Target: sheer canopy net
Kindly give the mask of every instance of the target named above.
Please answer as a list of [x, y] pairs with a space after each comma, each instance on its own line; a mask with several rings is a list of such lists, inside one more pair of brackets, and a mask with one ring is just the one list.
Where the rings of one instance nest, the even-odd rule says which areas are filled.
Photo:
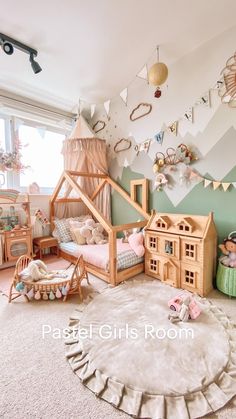
[[[105, 141], [94, 137], [94, 133], [88, 125], [82, 116], [80, 116], [77, 121], [74, 129], [69, 137], [63, 143], [62, 153], [64, 157], [64, 169], [85, 173], [108, 174], [107, 151], [107, 147]], [[89, 213], [89, 211], [83, 203], [79, 202], [67, 202], [58, 204], [55, 207], [55, 216], [59, 218], [66, 218]], [[111, 210], [110, 187], [107, 183], [100, 191], [94, 200], [94, 204], [109, 221], [111, 218]], [[94, 178], [80, 177], [74, 176], [77, 183], [90, 198], [102, 179]], [[66, 198], [79, 197], [69, 184], [65, 182], [64, 187], [64, 197]]]

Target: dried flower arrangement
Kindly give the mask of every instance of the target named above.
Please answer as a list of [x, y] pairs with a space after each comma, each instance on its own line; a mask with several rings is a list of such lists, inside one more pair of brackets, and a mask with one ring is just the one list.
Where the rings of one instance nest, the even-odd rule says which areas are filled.
[[19, 173], [30, 167], [22, 164], [21, 159], [22, 156], [20, 152], [21, 146], [20, 141], [16, 139], [15, 143], [15, 147], [14, 151], [10, 152], [5, 151], [3, 148], [0, 148], [0, 171], [4, 172], [9, 171], [14, 171]]

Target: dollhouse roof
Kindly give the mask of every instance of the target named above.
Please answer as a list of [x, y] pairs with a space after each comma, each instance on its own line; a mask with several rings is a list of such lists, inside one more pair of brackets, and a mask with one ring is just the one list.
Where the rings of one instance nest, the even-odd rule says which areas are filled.
[[176, 224], [178, 227], [181, 224], [186, 224], [191, 227], [194, 228], [194, 223], [192, 218], [190, 217], [182, 217]]
[[[161, 219], [166, 222], [168, 221], [168, 234], [170, 233], [174, 234], [179, 235], [189, 236], [199, 238], [204, 238], [211, 234], [211, 230], [215, 232], [215, 227], [213, 219], [213, 215], [214, 214], [210, 213], [206, 216], [183, 214], [157, 213], [153, 211], [149, 221], [145, 229], [146, 230], [153, 230], [157, 231], [159, 230], [163, 232], [163, 229], [158, 229], [156, 222]], [[190, 231], [186, 232], [187, 231], [182, 231], [178, 228], [180, 224], [185, 224], [191, 227]]]
[[169, 217], [165, 215], [161, 216], [160, 216], [156, 219], [156, 223], [157, 222], [160, 220], [167, 225], [167, 228], [171, 223]]

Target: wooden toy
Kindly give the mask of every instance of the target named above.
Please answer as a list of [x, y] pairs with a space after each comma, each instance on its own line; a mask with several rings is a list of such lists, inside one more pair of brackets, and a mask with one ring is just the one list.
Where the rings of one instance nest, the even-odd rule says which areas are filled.
[[166, 283], [175, 287], [185, 289], [189, 291], [195, 292], [202, 296], [208, 295], [212, 288], [212, 281], [215, 274], [216, 267], [217, 235], [212, 212], [207, 216], [177, 214], [157, 213], [154, 210], [145, 229], [145, 245], [146, 249], [145, 258], [145, 273]]

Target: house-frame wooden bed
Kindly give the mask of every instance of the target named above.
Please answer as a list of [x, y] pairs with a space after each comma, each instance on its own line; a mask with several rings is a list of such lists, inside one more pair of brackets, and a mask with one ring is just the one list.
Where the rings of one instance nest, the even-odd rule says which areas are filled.
[[[77, 171], [65, 170], [62, 175], [50, 200], [50, 216], [52, 227], [54, 227], [55, 209], [55, 204], [64, 203], [70, 203], [83, 202], [91, 213], [104, 228], [108, 235], [109, 245], [109, 272], [88, 263], [86, 263], [87, 271], [113, 285], [115, 285], [144, 271], [144, 262], [128, 268], [117, 271], [117, 233], [134, 228], [143, 228], [147, 223], [150, 217], [148, 210], [148, 179], [131, 180], [131, 196], [107, 175], [103, 174], [76, 172]], [[107, 183], [123, 198], [144, 218], [144, 220], [120, 225], [113, 226], [110, 221], [106, 219], [96, 206], [94, 200], [102, 189]], [[95, 178], [99, 179], [99, 183], [97, 187], [90, 198], [80, 186], [77, 181], [80, 177]], [[78, 193], [79, 197], [60, 198], [59, 194], [65, 181], [72, 189]], [[78, 258], [60, 250], [61, 257], [74, 263]], [[137, 186], [142, 186], [142, 206], [136, 201], [136, 192]]]

